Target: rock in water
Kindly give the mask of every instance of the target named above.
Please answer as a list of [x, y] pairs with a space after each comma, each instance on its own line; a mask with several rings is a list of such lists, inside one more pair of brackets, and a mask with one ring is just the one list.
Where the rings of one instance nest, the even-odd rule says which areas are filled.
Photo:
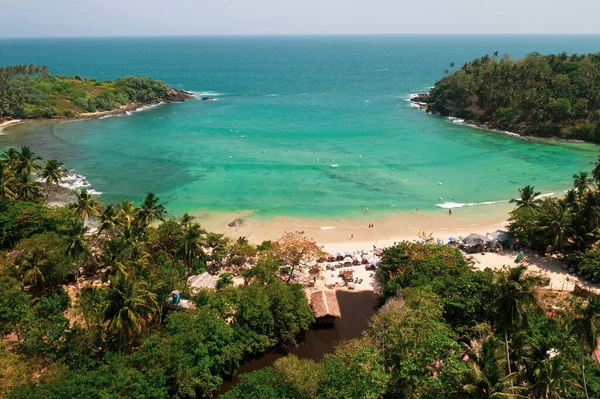
[[234, 220], [227, 225], [230, 227], [239, 227], [243, 224], [243, 220], [241, 219], [236, 219]]

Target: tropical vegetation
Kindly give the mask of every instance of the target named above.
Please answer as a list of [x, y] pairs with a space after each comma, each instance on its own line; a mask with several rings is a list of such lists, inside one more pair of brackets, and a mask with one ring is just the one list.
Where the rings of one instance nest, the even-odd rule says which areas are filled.
[[[58, 161], [42, 162], [30, 149], [6, 150], [0, 163], [10, 177], [0, 198], [0, 329], [3, 339], [0, 348], [0, 398], [209, 398], [217, 395], [224, 381], [233, 376], [242, 363], [271, 350], [298, 344], [315, 319], [296, 276], [324, 254], [316, 243], [301, 232], [286, 233], [281, 239], [253, 245], [244, 236], [234, 240], [206, 230], [189, 215], [170, 219], [159, 197], [151, 193], [139, 200], [105, 205], [84, 189], [76, 193], [69, 207], [48, 206], [47, 193], [65, 173]], [[241, 382], [221, 396], [225, 398], [571, 398], [600, 398], [600, 368], [591, 355], [600, 337], [600, 297], [583, 291], [579, 296], [547, 290], [547, 280], [523, 266], [478, 270], [457, 248], [401, 242], [382, 251], [377, 280], [381, 287], [380, 306], [362, 337], [342, 342], [321, 360], [309, 360], [290, 355], [277, 359], [273, 365], [241, 376]], [[540, 198], [534, 187], [522, 188], [509, 226], [519, 238], [543, 252], [558, 252], [586, 271], [599, 263], [597, 211], [592, 198], [598, 191], [598, 166], [589, 178], [584, 172], [574, 176], [575, 188], [562, 199]], [[191, 290], [187, 277], [204, 272], [219, 274], [215, 289]], [[29, 180], [31, 188], [24, 191], [17, 179]]]
[[435, 83], [428, 96], [419, 100], [427, 100], [429, 111], [437, 114], [462, 118], [492, 128], [532, 135], [549, 136], [587, 140], [596, 142], [600, 140], [600, 53], [582, 55], [562, 53], [553, 55], [529, 54], [522, 59], [514, 60], [508, 55], [501, 56], [496, 52], [463, 64], [457, 71], [450, 73]]
[[0, 67], [0, 122], [5, 118], [26, 119], [32, 119], [63, 117], [74, 117], [80, 114], [99, 111], [110, 111], [129, 104], [148, 104], [163, 101], [182, 101], [192, 97], [185, 93], [173, 90], [160, 81], [149, 78], [129, 77], [112, 80], [99, 81], [94, 78], [85, 79], [78, 75], [73, 77], [57, 76], [52, 76], [46, 66], [24, 65]]

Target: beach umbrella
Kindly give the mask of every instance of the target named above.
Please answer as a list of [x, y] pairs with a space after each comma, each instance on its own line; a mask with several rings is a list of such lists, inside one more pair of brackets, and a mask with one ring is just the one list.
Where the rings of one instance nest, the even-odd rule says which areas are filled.
[[464, 243], [468, 245], [476, 245], [484, 243], [488, 241], [487, 237], [483, 236], [484, 235], [476, 234], [474, 233], [463, 239]]
[[350, 263], [352, 262], [352, 258], [349, 256], [347, 257], [345, 257], [344, 260], [345, 263]]
[[370, 256], [365, 254], [365, 255], [362, 256], [362, 259], [366, 260], [370, 260]]
[[454, 242], [458, 240], [454, 237], [451, 237], [447, 240], [450, 242]]
[[354, 254], [350, 251], [347, 251], [343, 254], [346, 256], [351, 256]]
[[369, 264], [372, 265], [377, 265], [379, 262], [375, 260], [374, 261], [373, 259], [369, 261]]
[[342, 253], [341, 252], [337, 252], [336, 255], [336, 257], [341, 257], [342, 255]]
[[359, 256], [355, 256], [354, 259], [356, 261], [360, 261], [361, 260]]

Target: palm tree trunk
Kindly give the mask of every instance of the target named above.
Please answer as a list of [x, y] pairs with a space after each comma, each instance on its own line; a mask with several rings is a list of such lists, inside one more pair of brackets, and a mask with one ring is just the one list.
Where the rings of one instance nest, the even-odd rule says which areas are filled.
[[[510, 362], [509, 350], [508, 341], [507, 331], [504, 332], [505, 344], [505, 348], [507, 365], [508, 375], [510, 376], [512, 373]], [[511, 378], [511, 388], [513, 385], [512, 379]]]
[[584, 352], [583, 347], [580, 354], [581, 361], [581, 365], [583, 381], [584, 390], [586, 398], [587, 399], [589, 399], [589, 395], [588, 394], [586, 381], [585, 372], [584, 356]]

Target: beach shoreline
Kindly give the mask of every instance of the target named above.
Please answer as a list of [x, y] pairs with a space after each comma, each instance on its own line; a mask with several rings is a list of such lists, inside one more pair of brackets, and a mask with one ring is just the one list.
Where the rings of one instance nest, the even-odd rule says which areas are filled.
[[[190, 212], [197, 222], [208, 230], [234, 238], [245, 236], [251, 243], [258, 244], [265, 240], [278, 240], [284, 232], [304, 231], [306, 236], [312, 238], [328, 250], [358, 249], [393, 245], [394, 242], [418, 239], [418, 233], [422, 231], [447, 241], [450, 237], [469, 234], [475, 232], [483, 233], [505, 228], [513, 205], [507, 202], [475, 207], [454, 208], [452, 215], [445, 209], [421, 211], [402, 210], [383, 216], [373, 217], [362, 215], [354, 217], [326, 218], [321, 219], [277, 216], [272, 218], [264, 218], [253, 216], [251, 212]], [[229, 224], [235, 220], [241, 220], [238, 226], [230, 227]]]

